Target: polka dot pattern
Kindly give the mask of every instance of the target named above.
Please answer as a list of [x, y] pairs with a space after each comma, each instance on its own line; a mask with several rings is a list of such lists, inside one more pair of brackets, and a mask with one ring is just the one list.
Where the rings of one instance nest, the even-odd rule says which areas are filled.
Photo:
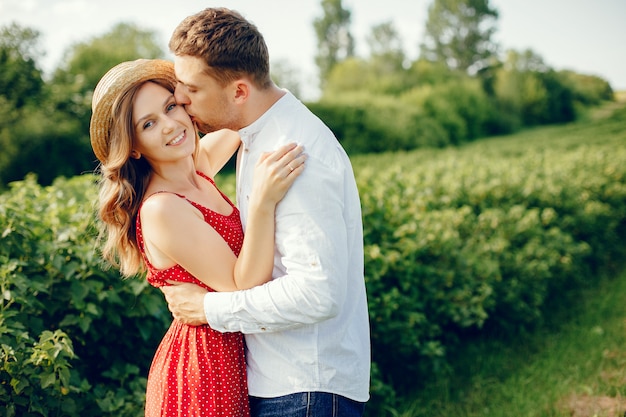
[[[174, 320], [161, 342], [154, 357], [149, 373], [146, 396], [145, 417], [249, 417], [249, 410], [243, 335], [239, 333], [220, 333], [207, 326], [188, 326]], [[220, 214], [189, 200], [188, 201], [203, 213], [205, 221], [213, 227], [224, 239], [234, 253], [238, 256], [243, 243], [243, 233], [238, 210], [226, 196], [222, 195], [234, 209], [228, 217]], [[139, 215], [137, 221], [137, 240], [148, 269], [148, 281], [155, 287], [167, 285], [166, 280], [195, 283], [213, 291], [179, 265], [163, 270], [157, 270], [150, 265], [145, 255]], [[215, 185], [211, 179], [198, 173]]]

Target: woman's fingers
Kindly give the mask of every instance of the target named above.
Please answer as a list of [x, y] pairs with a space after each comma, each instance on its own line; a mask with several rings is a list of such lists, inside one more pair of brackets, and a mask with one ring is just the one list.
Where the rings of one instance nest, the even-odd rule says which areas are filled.
[[303, 152], [304, 148], [296, 143], [289, 143], [278, 148], [272, 152], [267, 152], [262, 154], [259, 160], [259, 164], [266, 164], [270, 170], [274, 172], [281, 177], [285, 177], [303, 165], [306, 159], [306, 156]]
[[[295, 143], [288, 143], [290, 144], [283, 145], [273, 151], [263, 153], [260, 160], [264, 160], [269, 163], [273, 163], [278, 161], [290, 152], [296, 150], [299, 146]], [[301, 148], [300, 152], [303, 150]]]
[[253, 185], [253, 191], [251, 197], [251, 205], [253, 199], [256, 205], [276, 204], [281, 200], [299, 175], [303, 172], [307, 155], [303, 152], [304, 148], [294, 143], [279, 147], [276, 151], [263, 153], [260, 157], [255, 170]]
[[293, 159], [286, 163], [285, 168], [286, 166], [287, 172], [288, 171], [286, 175], [288, 175], [292, 173], [298, 174], [303, 170], [306, 159], [306, 154], [301, 153], [298, 155]]

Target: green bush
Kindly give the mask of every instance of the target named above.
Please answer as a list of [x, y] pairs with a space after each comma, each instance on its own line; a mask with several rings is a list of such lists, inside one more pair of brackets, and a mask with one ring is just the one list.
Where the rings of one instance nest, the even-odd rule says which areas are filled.
[[88, 137], [76, 119], [59, 112], [55, 112], [29, 105], [24, 110], [19, 118], [5, 128], [6, 133], [3, 138], [0, 122], [0, 143], [6, 151], [7, 155], [0, 159], [0, 189], [10, 182], [23, 179], [29, 173], [35, 174], [40, 185], [49, 185], [59, 176], [71, 177], [80, 173], [92, 172], [96, 166], [96, 159], [90, 146]]
[[457, 145], [483, 136], [493, 131], [492, 126], [497, 115], [488, 97], [483, 91], [479, 81], [467, 78], [450, 80], [444, 84], [417, 86], [398, 97], [373, 95], [366, 92], [348, 93], [338, 97], [308, 104], [311, 110], [329, 126], [350, 155], [400, 151], [429, 147], [443, 147], [449, 145]]
[[381, 415], [383, 408], [393, 408], [389, 389], [402, 394], [446, 370], [446, 356], [461, 351], [463, 339], [487, 326], [509, 333], [531, 328], [548, 314], [554, 299], [563, 299], [570, 291], [587, 284], [600, 268], [607, 267], [622, 257], [626, 241], [626, 153], [624, 146], [626, 114], [624, 110], [610, 121], [538, 130], [515, 137], [484, 140], [457, 149], [433, 150], [353, 157], [353, 161], [361, 195], [365, 228], [365, 266], [372, 330], [373, 358], [381, 377], [372, 386], [374, 402], [370, 415]]
[[0, 249], [0, 364], [0, 403], [7, 404], [6, 410], [0, 411], [1, 416], [70, 416], [87, 415], [110, 416], [142, 416], [146, 374], [155, 349], [170, 320], [160, 292], [147, 285], [143, 279], [123, 280], [115, 271], [103, 269], [95, 246], [94, 213], [92, 208], [97, 192], [91, 176], [76, 177], [69, 180], [59, 179], [51, 187], [40, 187], [32, 175], [23, 181], [12, 183], [10, 191], [0, 196], [0, 228], [3, 243]]
[[[388, 153], [352, 157], [362, 199], [365, 247], [365, 267], [373, 346], [372, 399], [366, 410], [369, 416], [392, 415], [398, 397], [447, 369], [447, 356], [462, 353], [463, 339], [489, 325], [509, 333], [531, 327], [549, 314], [552, 299], [589, 282], [597, 270], [621, 259], [626, 242], [626, 165], [625, 131], [626, 109], [607, 121], [533, 130], [517, 137], [488, 139], [457, 148]], [[0, 404], [0, 416], [142, 416], [147, 369], [155, 349], [171, 319], [161, 295], [141, 277], [124, 280], [113, 270], [104, 269], [96, 250], [93, 205], [97, 194], [93, 176], [83, 175], [42, 188], [32, 176], [12, 184], [10, 190], [0, 196], [0, 329]], [[234, 175], [217, 179], [227, 195], [234, 196]]]
[[366, 124], [367, 117], [366, 116], [367, 109], [363, 106], [351, 105], [338, 105], [323, 103], [311, 103], [307, 105], [316, 115], [326, 123], [347, 151], [351, 154], [365, 153], [374, 151], [371, 148], [373, 142], [381, 139], [383, 132], [372, 131]]
[[597, 76], [576, 73], [572, 71], [564, 70], [558, 73], [559, 76], [568, 87], [572, 90], [576, 101], [587, 106], [600, 104], [604, 101], [614, 101], [614, 93], [609, 83], [605, 80]]
[[408, 106], [412, 106], [422, 109], [426, 116], [436, 121], [447, 131], [450, 144], [459, 144], [484, 136], [487, 132], [486, 128], [488, 120], [492, 117], [495, 112], [490, 103], [488, 97], [483, 90], [479, 80], [467, 78], [463, 79], [453, 80], [431, 86], [427, 85], [415, 88], [402, 95], [401, 102]]

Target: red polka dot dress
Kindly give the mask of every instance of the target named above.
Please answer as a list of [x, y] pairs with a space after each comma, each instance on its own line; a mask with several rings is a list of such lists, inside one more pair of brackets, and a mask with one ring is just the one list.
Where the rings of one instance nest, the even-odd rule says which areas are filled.
[[[145, 413], [145, 417], [204, 417], [249, 417], [249, 410], [243, 335], [239, 333], [220, 333], [207, 326], [188, 326], [175, 319], [161, 342], [154, 357], [148, 377]], [[192, 201], [186, 200], [203, 213], [205, 221], [213, 227], [224, 239], [236, 256], [240, 252], [243, 241], [243, 233], [238, 210], [226, 196], [222, 195], [234, 209], [228, 217], [217, 213]], [[157, 270], [150, 265], [145, 255], [141, 224], [137, 215], [137, 240], [148, 269], [147, 277], [150, 284], [156, 287], [167, 285], [166, 280], [195, 283], [213, 291], [179, 265], [163, 270]], [[199, 174], [214, 184], [213, 180], [199, 172]]]

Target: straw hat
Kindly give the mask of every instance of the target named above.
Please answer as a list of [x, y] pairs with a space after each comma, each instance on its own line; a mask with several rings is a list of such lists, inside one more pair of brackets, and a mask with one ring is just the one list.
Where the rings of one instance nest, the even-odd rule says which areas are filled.
[[128, 90], [131, 86], [155, 79], [164, 79], [171, 82], [174, 87], [176, 83], [173, 62], [156, 59], [139, 59], [134, 61], [123, 62], [110, 69], [101, 79], [94, 90], [92, 101], [92, 114], [90, 126], [90, 137], [93, 150], [97, 158], [102, 162], [106, 159], [109, 153], [109, 146], [110, 132], [113, 122], [113, 107], [121, 95]]

